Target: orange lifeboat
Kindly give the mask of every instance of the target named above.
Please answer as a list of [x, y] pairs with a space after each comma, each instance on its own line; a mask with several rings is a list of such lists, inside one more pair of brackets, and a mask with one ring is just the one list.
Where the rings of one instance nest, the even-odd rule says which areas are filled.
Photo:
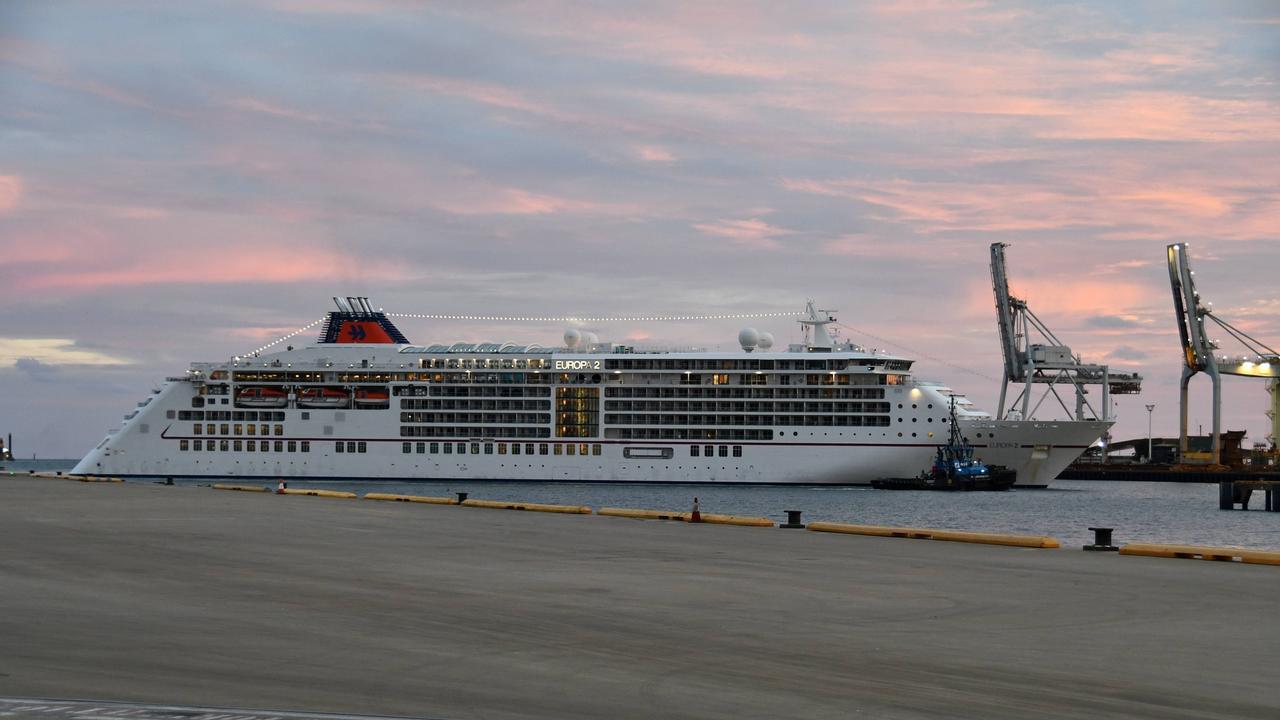
[[254, 386], [242, 388], [236, 392], [236, 405], [241, 407], [264, 408], [282, 408], [287, 406], [288, 396], [283, 388]]
[[356, 406], [385, 406], [389, 404], [390, 400], [389, 392], [384, 388], [362, 388], [356, 390], [354, 396], [354, 402]]
[[328, 408], [341, 409], [349, 406], [350, 398], [347, 392], [339, 389], [331, 388], [312, 387], [303, 389], [298, 393], [296, 403], [299, 408], [316, 408], [321, 409]]

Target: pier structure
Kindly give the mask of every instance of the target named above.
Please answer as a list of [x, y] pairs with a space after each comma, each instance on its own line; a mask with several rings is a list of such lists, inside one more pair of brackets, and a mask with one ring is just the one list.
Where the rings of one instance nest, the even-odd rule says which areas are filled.
[[1280, 379], [1270, 379], [1267, 384], [1269, 396], [1269, 407], [1266, 414], [1271, 424], [1267, 440], [1269, 444], [1268, 450], [1273, 456], [1280, 455], [1278, 451], [1280, 447]]
[[[623, 519], [599, 514], [503, 511], [461, 503], [385, 502], [136, 483], [84, 483], [6, 476], [0, 487], [0, 567], [4, 665], [0, 674], [0, 714], [13, 711], [14, 699], [63, 698], [164, 705], [168, 717], [258, 718], [242, 708], [270, 709], [276, 719], [322, 713], [449, 718], [619, 718], [870, 717], [903, 720], [929, 717], [1230, 720], [1280, 717], [1280, 698], [1262, 670], [1274, 664], [1280, 624], [1274, 622], [1276, 570], [1267, 551], [1135, 543], [1127, 528], [1115, 527], [1117, 552], [972, 542], [976, 533], [809, 522], [806, 530]], [[138, 709], [88, 706], [99, 717], [151, 718]], [[88, 718], [90, 712], [56, 714], [53, 701], [20, 716]], [[1231, 598], [1230, 623], [1205, 605], [1213, 597]], [[206, 717], [192, 707], [226, 708]]]
[[[1194, 273], [1191, 269], [1187, 242], [1167, 245], [1167, 260], [1175, 310], [1183, 352], [1183, 366], [1180, 385], [1180, 453], [1184, 457], [1188, 450], [1188, 391], [1191, 378], [1202, 371], [1210, 377], [1212, 385], [1212, 435], [1211, 464], [1218, 465], [1221, 460], [1221, 375], [1270, 379], [1271, 402], [1272, 440], [1274, 448], [1277, 417], [1277, 392], [1274, 383], [1280, 376], [1280, 353], [1213, 313], [1212, 303], [1202, 302], [1194, 283]], [[1245, 353], [1232, 356], [1222, 353], [1219, 340], [1208, 338], [1205, 328], [1205, 319], [1210, 320], [1246, 349]]]
[[[1113, 373], [1107, 365], [1087, 364], [1055, 335], [1031, 310], [1026, 301], [1013, 296], [1009, 289], [1004, 250], [1007, 244], [997, 242], [990, 245], [990, 266], [1004, 361], [1003, 377], [997, 414], [999, 419], [1030, 419], [1051, 395], [1068, 416], [1078, 420], [1094, 419], [1111, 421], [1111, 394], [1138, 394], [1141, 390], [1142, 377], [1138, 373]], [[1101, 410], [1092, 406], [1086, 396], [1090, 385], [1101, 386]], [[1058, 392], [1058, 387], [1074, 388], [1075, 408], [1071, 410]], [[1006, 405], [1007, 392], [1011, 384], [1021, 385], [1018, 394]], [[1044, 391], [1033, 407], [1031, 401], [1035, 385], [1044, 385]]]

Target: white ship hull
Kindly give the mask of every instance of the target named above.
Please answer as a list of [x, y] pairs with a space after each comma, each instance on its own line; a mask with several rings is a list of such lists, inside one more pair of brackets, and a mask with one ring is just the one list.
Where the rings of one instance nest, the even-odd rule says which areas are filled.
[[[443, 445], [446, 441], [398, 437], [399, 414], [395, 409], [369, 410], [289, 409], [279, 435], [256, 436], [192, 434], [191, 424], [170, 418], [191, 405], [195, 392], [190, 382], [171, 382], [139, 412], [77, 464], [73, 474], [139, 477], [371, 480], [461, 480], [787, 484], [865, 484], [882, 477], [912, 475], [928, 467], [941, 437], [899, 438], [894, 429], [780, 428], [771, 441], [623, 441], [600, 438], [507, 440], [482, 437], [449, 439], [447, 443], [465, 445], [466, 454], [419, 453], [419, 446]], [[981, 460], [1016, 470], [1018, 487], [1044, 487], [1106, 430], [1107, 422], [996, 421], [984, 416], [962, 418], [960, 424]], [[669, 449], [670, 458], [625, 457], [639, 449]], [[189, 448], [197, 441], [220, 445], [211, 452], [179, 451], [179, 444]], [[893, 393], [937, 393], [936, 387], [891, 389]], [[298, 449], [306, 442], [308, 452], [275, 450], [277, 443]], [[248, 452], [242, 449], [252, 442], [256, 448], [269, 443], [267, 451]], [[558, 445], [562, 451], [574, 444], [575, 455], [552, 454]], [[914, 428], [930, 418], [904, 418]], [[521, 455], [509, 451], [512, 444], [521, 445]], [[546, 455], [535, 452], [544, 444], [551, 448]], [[690, 445], [699, 447], [699, 457], [690, 454]], [[364, 452], [346, 452], [358, 443]], [[713, 448], [716, 456], [705, 457], [706, 448]]]

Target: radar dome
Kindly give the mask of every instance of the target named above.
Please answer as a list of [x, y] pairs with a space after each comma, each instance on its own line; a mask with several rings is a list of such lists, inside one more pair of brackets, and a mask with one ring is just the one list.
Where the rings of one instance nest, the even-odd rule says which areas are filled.
[[585, 332], [581, 334], [584, 344], [590, 345], [594, 345], [599, 344], [599, 339], [596, 333], [592, 332]]
[[760, 338], [760, 334], [756, 329], [749, 327], [745, 327], [740, 330], [738, 337], [739, 342], [743, 349], [748, 352], [752, 350], [758, 345]]
[[760, 332], [758, 340], [758, 346], [760, 350], [769, 350], [773, 345], [774, 339], [771, 333], [767, 332]]
[[576, 329], [570, 328], [564, 332], [564, 341], [567, 348], [572, 349], [576, 348], [582, 339], [582, 334]]

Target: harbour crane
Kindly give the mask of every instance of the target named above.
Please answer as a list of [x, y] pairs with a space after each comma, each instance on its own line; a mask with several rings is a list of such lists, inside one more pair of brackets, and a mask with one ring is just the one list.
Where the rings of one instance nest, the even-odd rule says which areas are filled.
[[[991, 272], [1004, 359], [1004, 381], [1001, 387], [998, 414], [999, 419], [1032, 418], [1045, 400], [1052, 395], [1067, 414], [1078, 420], [1094, 419], [1111, 420], [1111, 394], [1135, 394], [1141, 391], [1142, 377], [1136, 373], [1114, 373], [1105, 365], [1083, 363], [1030, 309], [1026, 301], [1012, 296], [1009, 291], [1004, 252], [1006, 244], [997, 242], [990, 245]], [[1101, 413], [1086, 399], [1088, 385], [1100, 385], [1102, 389]], [[1071, 385], [1076, 393], [1074, 414], [1058, 393], [1058, 386]], [[1019, 394], [1006, 406], [1006, 396], [1009, 385], [1021, 384]], [[1045, 391], [1032, 408], [1033, 385], [1046, 385]], [[1040, 342], [1032, 342], [1032, 333], [1037, 333]], [[1087, 418], [1086, 410], [1093, 415]]]
[[[1205, 372], [1212, 381], [1212, 464], [1220, 464], [1221, 400], [1221, 374], [1269, 379], [1268, 388], [1271, 394], [1272, 444], [1276, 443], [1277, 405], [1280, 401], [1280, 388], [1276, 387], [1280, 374], [1280, 353], [1214, 314], [1211, 303], [1202, 303], [1194, 284], [1194, 272], [1190, 270], [1188, 246], [1185, 242], [1167, 245], [1167, 260], [1184, 361], [1180, 386], [1180, 453], [1185, 456], [1188, 449], [1188, 391], [1190, 379], [1199, 372]], [[1228, 355], [1222, 352], [1218, 341], [1209, 339], [1205, 331], [1206, 317], [1247, 349], [1246, 354]]]

